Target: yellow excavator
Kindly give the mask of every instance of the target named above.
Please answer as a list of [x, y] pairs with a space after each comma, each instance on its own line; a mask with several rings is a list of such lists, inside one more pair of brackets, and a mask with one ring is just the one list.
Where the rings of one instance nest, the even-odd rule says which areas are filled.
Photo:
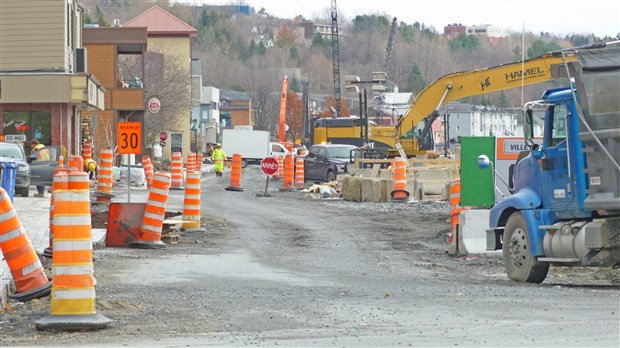
[[[388, 149], [390, 157], [401, 156], [412, 157], [422, 155], [433, 148], [431, 125], [439, 114], [438, 109], [449, 102], [472, 96], [478, 95], [545, 82], [561, 76], [564, 64], [577, 60], [574, 55], [564, 55], [560, 52], [550, 52], [541, 56], [527, 60], [483, 69], [448, 74], [438, 79], [429, 85], [410, 101], [408, 109], [394, 126], [368, 125], [368, 139], [375, 149]], [[314, 143], [326, 142], [351, 144], [361, 146], [363, 140], [364, 126], [361, 120], [353, 118], [323, 118], [315, 121], [313, 131]]]

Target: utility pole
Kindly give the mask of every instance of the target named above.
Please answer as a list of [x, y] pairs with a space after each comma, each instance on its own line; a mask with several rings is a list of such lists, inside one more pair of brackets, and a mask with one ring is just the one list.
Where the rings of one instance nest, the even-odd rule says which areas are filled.
[[448, 113], [444, 113], [444, 157], [448, 159], [449, 136], [449, 120], [450, 114]]
[[334, 94], [336, 115], [337, 117], [341, 116], [341, 98], [340, 79], [339, 56], [339, 35], [337, 15], [337, 11], [336, 0], [332, 0], [332, 8], [331, 15], [332, 21], [331, 25], [332, 47], [333, 74]]
[[311, 117], [309, 113], [309, 98], [308, 91], [309, 81], [308, 76], [304, 76], [302, 82], [302, 96], [303, 104], [302, 109], [303, 131], [303, 139], [302, 144], [308, 147], [313, 140], [310, 139], [311, 121]]

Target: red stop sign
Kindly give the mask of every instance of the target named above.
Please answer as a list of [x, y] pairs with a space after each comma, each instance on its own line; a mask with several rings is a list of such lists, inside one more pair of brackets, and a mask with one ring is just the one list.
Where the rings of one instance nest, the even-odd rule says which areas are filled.
[[165, 141], [167, 140], [167, 136], [168, 136], [167, 132], [163, 131], [161, 131], [159, 136], [161, 141]]
[[261, 161], [261, 165], [260, 167], [262, 171], [265, 175], [274, 175], [278, 170], [278, 162], [276, 158], [272, 157], [266, 157]]

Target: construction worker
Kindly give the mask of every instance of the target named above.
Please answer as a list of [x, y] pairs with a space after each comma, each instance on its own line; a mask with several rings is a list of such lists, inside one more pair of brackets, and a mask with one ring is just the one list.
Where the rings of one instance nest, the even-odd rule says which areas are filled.
[[[41, 161], [50, 161], [51, 156], [50, 155], [49, 149], [48, 149], [36, 139], [32, 139], [30, 142], [31, 151], [31, 155], [36, 155], [36, 160]], [[45, 193], [45, 186], [36, 186], [38, 193], [34, 197], [44, 197]]]
[[217, 177], [221, 177], [223, 173], [226, 159], [226, 155], [222, 148], [220, 143], [218, 143], [215, 150], [213, 151], [212, 155], [212, 159], [215, 165], [215, 173]]

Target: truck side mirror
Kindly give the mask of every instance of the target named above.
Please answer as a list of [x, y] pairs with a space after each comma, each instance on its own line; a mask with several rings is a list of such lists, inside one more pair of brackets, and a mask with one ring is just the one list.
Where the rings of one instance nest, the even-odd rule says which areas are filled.
[[487, 155], [482, 154], [477, 157], [477, 166], [481, 169], [485, 169], [489, 167], [490, 165], [490, 160]]
[[534, 144], [532, 147], [531, 151], [532, 155], [536, 160], [540, 160], [543, 156], [544, 153], [542, 149], [539, 144]]

